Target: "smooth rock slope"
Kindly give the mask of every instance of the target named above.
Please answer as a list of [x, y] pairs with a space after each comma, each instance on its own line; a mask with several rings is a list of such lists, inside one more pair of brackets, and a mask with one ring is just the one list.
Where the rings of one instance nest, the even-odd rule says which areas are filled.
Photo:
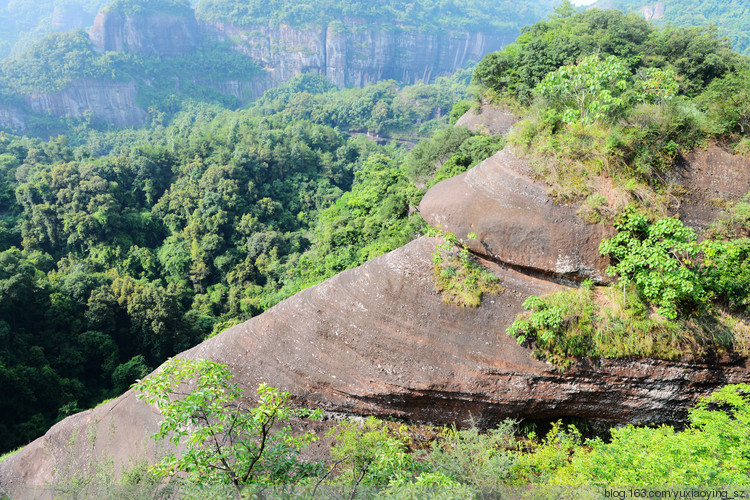
[[[295, 394], [297, 403], [336, 412], [398, 416], [424, 422], [441, 423], [464, 422], [471, 416], [481, 425], [492, 425], [504, 418], [546, 419], [572, 416], [615, 422], [654, 422], [683, 419], [688, 404], [718, 385], [747, 379], [748, 364], [710, 366], [646, 361], [580, 363], [564, 374], [529, 356], [529, 351], [504, 334], [526, 297], [560, 290], [565, 287], [484, 261], [501, 280], [505, 290], [501, 295], [486, 296], [480, 308], [468, 309], [444, 304], [435, 292], [431, 277], [435, 240], [423, 238], [300, 293], [246, 323], [238, 325], [182, 354], [186, 358], [210, 358], [228, 365], [249, 396], [262, 381]], [[116, 475], [139, 459], [153, 460], [159, 450], [148, 437], [156, 431], [159, 416], [155, 409], [138, 402], [131, 390], [114, 401], [63, 420], [43, 436], [0, 464], [0, 486], [18, 497], [39, 496], [40, 490], [32, 488], [54, 483], [67, 474], [93, 471], [92, 463], [112, 459]]]
[[[601, 255], [598, 249], [601, 239], [612, 234], [611, 227], [587, 224], [576, 215], [576, 207], [557, 205], [547, 196], [545, 186], [529, 178], [529, 165], [506, 148], [467, 172], [440, 183], [425, 195], [420, 205], [420, 212], [427, 222], [434, 226], [440, 226], [468, 242], [473, 251], [506, 264], [535, 270], [539, 272], [577, 280], [588, 278], [595, 282], [602, 283], [608, 280], [605, 271], [610, 259]], [[469, 233], [477, 233], [477, 240], [468, 241]]]

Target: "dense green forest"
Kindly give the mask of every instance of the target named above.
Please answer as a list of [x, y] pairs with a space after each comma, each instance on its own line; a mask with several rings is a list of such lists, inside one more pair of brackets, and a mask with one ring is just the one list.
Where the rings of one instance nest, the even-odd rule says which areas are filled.
[[[716, 25], [722, 35], [728, 36], [734, 50], [750, 56], [750, 34], [747, 29], [750, 22], [750, 9], [744, 0], [661, 0], [665, 7], [664, 17], [654, 21], [660, 25], [670, 24], [676, 26], [683, 27]], [[625, 10], [639, 9], [644, 6], [654, 6], [657, 1], [631, 0], [614, 0], [609, 3], [618, 8]]]
[[[189, 104], [166, 126], [157, 120], [150, 128], [130, 131], [100, 131], [79, 127], [48, 141], [0, 134], [0, 263], [0, 301], [1, 363], [0, 380], [14, 389], [1, 403], [0, 441], [6, 449], [32, 439], [59, 418], [124, 391], [130, 383], [173, 355], [231, 324], [249, 318], [303, 288], [406, 243], [421, 231], [421, 219], [409, 215], [409, 207], [417, 204], [422, 192], [407, 178], [403, 148], [377, 145], [354, 132], [379, 132], [413, 141], [447, 122], [450, 109], [464, 95], [470, 71], [434, 84], [400, 88], [393, 82], [383, 82], [361, 89], [336, 90], [323, 76], [305, 74], [268, 93], [250, 109], [230, 112], [216, 105]], [[465, 129], [457, 133], [457, 147], [464, 143], [462, 169], [495, 151]], [[441, 158], [437, 138], [420, 145], [420, 163], [431, 165]]]
[[535, 0], [531, 2], [472, 0], [450, 0], [446, 1], [424, 0], [413, 2], [402, 0], [390, 0], [376, 3], [359, 0], [348, 1], [336, 0], [320, 0], [305, 2], [282, 0], [263, 1], [253, 0], [239, 4], [233, 0], [199, 0], [195, 12], [199, 18], [245, 25], [289, 24], [293, 26], [303, 26], [328, 22], [346, 17], [360, 18], [383, 25], [389, 28], [402, 27], [424, 31], [447, 30], [497, 30], [503, 32], [517, 32], [524, 26], [544, 17], [557, 2], [550, 0]]

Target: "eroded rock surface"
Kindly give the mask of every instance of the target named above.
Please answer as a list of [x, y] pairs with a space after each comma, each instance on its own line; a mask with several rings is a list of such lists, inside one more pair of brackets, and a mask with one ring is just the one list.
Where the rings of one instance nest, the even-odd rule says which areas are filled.
[[472, 108], [456, 121], [456, 126], [464, 126], [474, 132], [496, 135], [506, 136], [510, 131], [515, 123], [519, 122], [519, 118], [508, 110], [491, 104], [486, 104], [481, 106], [478, 110]]
[[708, 227], [722, 211], [726, 201], [738, 201], [750, 192], [750, 157], [733, 154], [729, 148], [714, 144], [706, 149], [698, 149], [685, 156], [669, 174], [669, 180], [684, 187], [687, 191], [679, 208], [680, 217], [687, 224], [699, 230]]
[[477, 239], [468, 242], [472, 250], [495, 260], [511, 265], [578, 280], [588, 278], [599, 283], [608, 281], [605, 271], [610, 259], [599, 252], [600, 239], [612, 235], [612, 229], [601, 225], [587, 224], [576, 215], [576, 207], [557, 205], [546, 195], [546, 186], [530, 179], [528, 163], [516, 157], [506, 148], [465, 173], [439, 183], [425, 195], [420, 205], [420, 212], [427, 222], [434, 226], [440, 226], [466, 241], [470, 233], [477, 233]]
[[133, 126], [143, 124], [148, 114], [137, 103], [137, 87], [135, 82], [110, 82], [87, 79], [73, 81], [68, 87], [61, 91], [53, 94], [35, 94], [25, 97], [27, 104], [34, 112], [44, 115], [49, 114], [61, 117], [69, 116], [74, 117], [82, 117], [87, 112], [91, 112], [97, 119], [102, 120], [117, 126]]
[[26, 128], [26, 122], [27, 116], [25, 112], [18, 107], [11, 104], [0, 104], [0, 129], [15, 130], [13, 131], [23, 132]]
[[327, 25], [314, 26], [304, 29], [286, 25], [272, 26], [244, 26], [206, 21], [200, 23], [205, 34], [215, 40], [234, 43], [234, 48], [258, 62], [267, 70], [274, 86], [301, 73], [312, 71], [325, 75], [339, 87], [362, 86], [385, 79], [393, 79], [405, 84], [434, 81], [438, 76], [450, 75], [470, 61], [479, 61], [486, 53], [498, 50], [516, 39], [518, 32], [489, 33], [462, 31], [427, 33], [390, 26], [380, 26], [352, 18], [343, 18]]
[[[486, 261], [485, 265], [499, 277], [506, 291], [496, 296], [484, 296], [482, 307], [470, 309], [444, 304], [435, 291], [431, 277], [434, 240], [423, 238], [293, 296], [261, 315], [230, 329], [181, 355], [188, 358], [209, 358], [227, 364], [246, 393], [251, 395], [262, 381], [294, 394], [298, 403], [337, 412], [398, 416], [418, 421], [449, 424], [473, 417], [481, 425], [493, 425], [505, 417], [544, 419], [572, 416], [615, 422], [655, 422], [680, 420], [698, 395], [707, 393], [721, 384], [747, 380], [748, 364], [698, 365], [644, 361], [580, 363], [564, 374], [529, 356], [529, 351], [504, 334], [527, 297], [565, 289], [560, 285], [531, 277]], [[53, 484], [64, 471], [89, 471], [94, 457], [114, 459], [115, 474], [129, 466], [134, 458], [152, 460], [158, 451], [148, 437], [155, 432], [159, 418], [155, 410], [137, 401], [131, 391], [111, 402], [61, 421], [42, 437], [0, 464], [0, 486], [19, 497], [34, 496], [19, 486]]]
[[130, 16], [118, 11], [105, 11], [99, 13], [95, 18], [94, 25], [89, 32], [89, 37], [94, 47], [102, 51], [114, 51], [118, 52], [127, 51], [149, 56], [178, 56], [193, 52], [201, 42], [201, 35], [198, 24], [191, 10], [188, 15], [172, 15], [165, 13], [150, 13], [143, 15]]

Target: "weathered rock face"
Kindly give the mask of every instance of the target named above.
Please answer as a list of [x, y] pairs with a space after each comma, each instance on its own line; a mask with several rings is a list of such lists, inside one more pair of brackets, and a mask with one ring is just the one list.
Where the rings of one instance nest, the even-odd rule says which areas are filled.
[[714, 144], [704, 150], [698, 149], [681, 159], [676, 168], [668, 173], [671, 182], [684, 186], [688, 190], [679, 209], [680, 218], [687, 224], [697, 229], [705, 229], [722, 210], [723, 202], [739, 200], [750, 192], [750, 157], [736, 155], [728, 148]]
[[[485, 296], [481, 308], [467, 309], [444, 304], [433, 289], [431, 255], [435, 248], [434, 240], [423, 238], [293, 296], [261, 315], [182, 354], [187, 358], [209, 358], [227, 364], [247, 394], [252, 394], [259, 383], [265, 382], [295, 394], [298, 402], [338, 412], [399, 416], [422, 422], [459, 423], [473, 416], [482, 425], [492, 425], [507, 417], [542, 419], [574, 416], [613, 422], [654, 422], [684, 419], [686, 406], [716, 386], [748, 379], [748, 364], [718, 364], [713, 366], [641, 361], [579, 363], [563, 375], [545, 363], [529, 358], [529, 351], [504, 334], [526, 297], [565, 289], [561, 286], [488, 262], [483, 263], [500, 278], [506, 291], [497, 296]], [[148, 437], [156, 431], [159, 416], [155, 410], [137, 401], [131, 390], [119, 398], [93, 410], [70, 417], [53, 427], [47, 434], [0, 464], [0, 486], [18, 497], [29, 496], [18, 485], [42, 485], [55, 482], [66, 471], [85, 471], [94, 457], [113, 458], [116, 473], [133, 457], [152, 459], [156, 450]], [[96, 437], [82, 438], [68, 444], [75, 435]]]
[[[99, 51], [126, 51], [148, 56], [179, 56], [192, 53], [200, 44], [203, 36], [234, 44], [234, 49], [257, 61], [267, 72], [263, 76], [253, 75], [246, 80], [221, 81], [216, 75], [207, 75], [207, 81], [197, 82], [238, 98], [243, 104], [258, 97], [266, 90], [282, 83], [301, 73], [313, 71], [327, 76], [340, 87], [365, 85], [385, 79], [394, 79], [402, 83], [429, 82], [439, 76], [451, 74], [471, 60], [479, 60], [487, 53], [501, 48], [515, 39], [517, 33], [488, 33], [457, 32], [437, 34], [422, 33], [399, 28], [363, 24], [354, 18], [311, 29], [297, 29], [286, 26], [256, 26], [246, 27], [206, 22], [199, 27], [194, 15], [176, 15], [150, 12], [132, 16], [119, 11], [102, 11], [97, 15], [89, 34], [92, 45]], [[27, 96], [27, 100], [34, 111], [60, 116], [80, 116], [88, 109], [98, 118], [118, 126], [142, 124], [146, 115], [131, 96], [133, 85], [80, 80], [58, 94]], [[81, 16], [59, 10], [55, 18], [60, 26], [85, 22]]]
[[300, 73], [314, 71], [326, 75], [339, 87], [362, 86], [384, 79], [394, 79], [402, 83], [429, 82], [439, 76], [451, 74], [471, 60], [478, 60], [487, 53], [501, 48], [514, 40], [518, 33], [474, 33], [466, 32], [430, 34], [365, 24], [355, 19], [345, 19], [341, 22], [304, 30], [282, 25], [277, 27], [261, 26], [242, 27], [225, 23], [203, 22], [202, 26], [206, 35], [220, 41], [231, 41], [237, 49], [260, 63], [270, 73], [275, 84], [281, 83]]
[[605, 226], [588, 224], [576, 217], [576, 207], [556, 205], [546, 194], [546, 186], [532, 181], [528, 174], [530, 168], [526, 162], [517, 158], [506, 148], [467, 172], [438, 184], [425, 195], [420, 205], [420, 212], [427, 222], [434, 226], [438, 225], [467, 241], [469, 233], [477, 233], [477, 239], [469, 242], [471, 250], [495, 260], [511, 265], [578, 280], [587, 278], [599, 283], [608, 281], [605, 271], [609, 261], [598, 250], [601, 239], [612, 234]]
[[664, 3], [660, 1], [653, 5], [648, 5], [641, 8], [640, 11], [641, 15], [647, 20], [659, 20], [664, 16], [666, 8]]
[[473, 108], [466, 112], [455, 124], [457, 126], [464, 126], [473, 132], [505, 136], [510, 132], [512, 128], [519, 120], [519, 118], [506, 109], [489, 104], [483, 104], [477, 111]]
[[132, 126], [142, 124], [148, 114], [139, 107], [136, 101], [137, 89], [135, 82], [109, 82], [84, 79], [72, 82], [70, 86], [55, 94], [34, 94], [25, 98], [30, 108], [35, 112], [41, 114], [51, 114], [55, 116], [63, 116], [82, 117], [88, 110], [96, 118], [118, 126]]
[[223, 94], [230, 95], [236, 98], [242, 103], [246, 103], [256, 99], [262, 96], [264, 92], [273, 86], [273, 84], [268, 75], [261, 75], [249, 80], [229, 80], [217, 82], [215, 81], [199, 81], [193, 82], [207, 86]]
[[161, 13], [150, 13], [146, 15], [129, 16], [117, 11], [102, 11], [96, 16], [94, 24], [89, 33], [89, 38], [96, 49], [103, 51], [127, 51], [149, 56], [177, 56], [187, 54], [194, 51], [200, 43], [201, 34], [194, 16], [180, 16]]
[[26, 129], [26, 121], [27, 117], [25, 112], [16, 106], [9, 104], [0, 104], [0, 129], [14, 130], [21, 132]]

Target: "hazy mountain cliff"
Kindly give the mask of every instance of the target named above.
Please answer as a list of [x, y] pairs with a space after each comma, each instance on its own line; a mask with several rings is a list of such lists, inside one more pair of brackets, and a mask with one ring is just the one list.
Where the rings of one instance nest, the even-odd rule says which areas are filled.
[[[190, 93], [194, 86], [216, 92], [214, 99], [240, 105], [258, 97], [266, 90], [304, 72], [315, 72], [326, 76], [339, 87], [360, 86], [390, 78], [402, 84], [434, 81], [437, 77], [449, 75], [469, 63], [512, 42], [520, 32], [513, 18], [483, 27], [454, 28], [430, 27], [393, 21], [375, 21], [364, 17], [350, 16], [328, 17], [304, 24], [266, 21], [261, 24], [239, 24], [231, 19], [197, 15], [186, 2], [162, 2], [151, 4], [119, 1], [100, 11], [88, 33], [90, 50], [101, 55], [67, 72], [62, 88], [34, 88], [34, 74], [27, 78], [28, 84], [20, 88], [13, 83], [15, 70], [8, 66], [11, 91], [22, 97], [25, 107], [6, 103], [7, 112], [0, 116], [0, 128], [25, 130], [27, 114], [81, 117], [88, 111], [98, 120], [118, 126], [143, 124], [147, 116], [146, 109], [160, 102], [143, 96], [157, 93], [205, 97], [206, 90]], [[241, 54], [263, 71], [238, 71], [232, 76], [208, 67], [217, 51], [231, 58]], [[189, 74], [170, 74], [174, 58], [198, 59], [210, 60]], [[58, 10], [57, 24], [81, 23], [76, 10]], [[541, 0], [535, 10], [525, 15], [535, 21], [549, 6]], [[60, 60], [46, 61], [42, 58], [36, 65], [58, 65]], [[96, 70], [96, 78], [86, 76], [100, 66], [108, 67], [105, 71]], [[515, 8], [508, 6], [504, 8], [511, 17]]]

